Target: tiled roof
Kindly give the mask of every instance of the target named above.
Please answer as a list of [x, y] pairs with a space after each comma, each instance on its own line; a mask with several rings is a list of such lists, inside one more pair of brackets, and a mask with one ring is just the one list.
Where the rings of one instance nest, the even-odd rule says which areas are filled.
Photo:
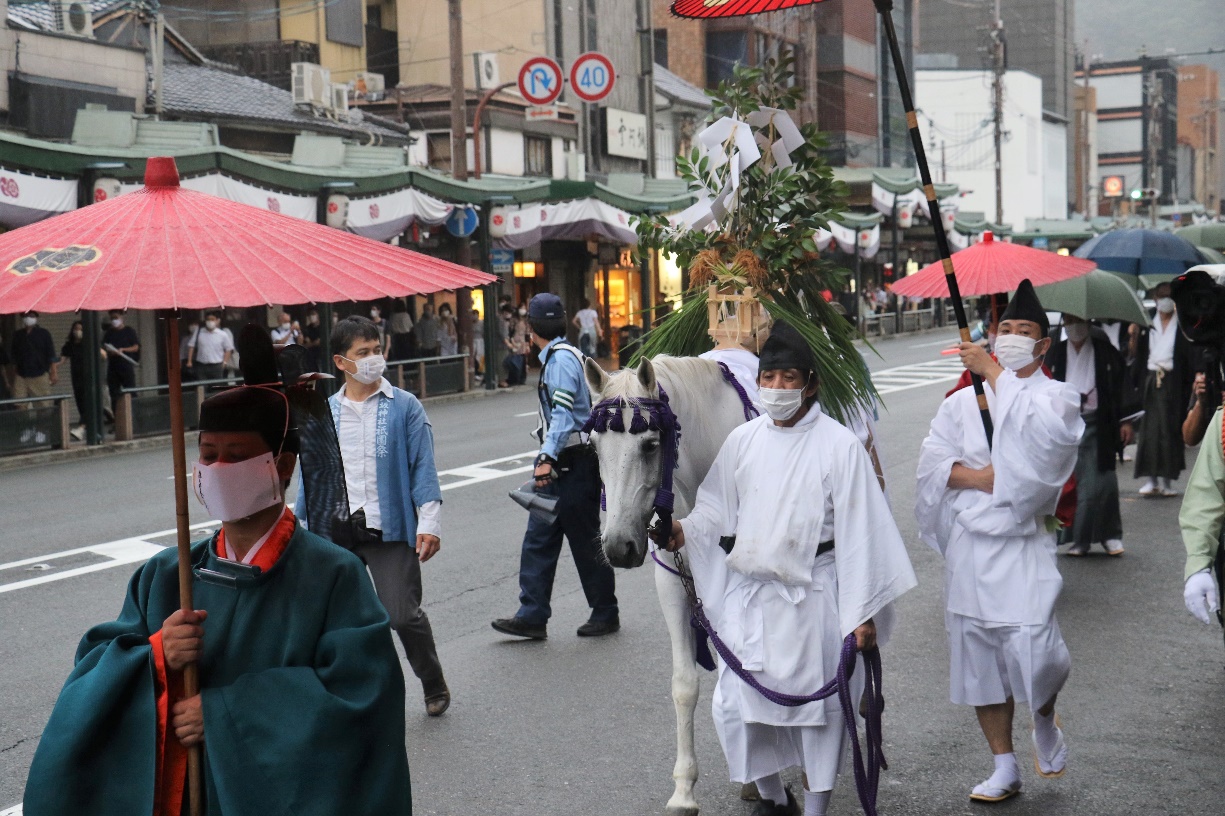
[[294, 105], [291, 93], [253, 78], [206, 67], [168, 61], [164, 66], [163, 106], [166, 113], [196, 119], [203, 118], [251, 121], [309, 131], [361, 138], [376, 134], [386, 140], [402, 143], [409, 141], [407, 135], [372, 121], [335, 120], [298, 110]]
[[705, 109], [711, 108], [711, 100], [702, 89], [692, 84], [657, 63], [654, 67], [654, 83], [656, 91], [676, 101]]
[[[61, 32], [57, 4], [46, 0], [42, 2], [28, 2], [28, 0], [17, 0], [17, 2], [10, 2], [8, 6], [8, 19], [20, 26], [44, 31]], [[127, 0], [85, 0], [84, 5], [88, 6], [94, 16], [118, 7], [128, 5]]]

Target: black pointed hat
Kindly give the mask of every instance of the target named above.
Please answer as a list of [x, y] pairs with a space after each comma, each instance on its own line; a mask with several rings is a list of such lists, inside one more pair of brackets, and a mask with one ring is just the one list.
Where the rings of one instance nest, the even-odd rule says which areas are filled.
[[1000, 316], [1000, 322], [1008, 320], [1023, 320], [1035, 323], [1039, 326], [1044, 337], [1049, 331], [1050, 327], [1046, 312], [1039, 300], [1029, 279], [1025, 279], [1020, 282], [1015, 293], [1009, 302], [1007, 307]]
[[798, 330], [783, 320], [776, 320], [771, 326], [768, 339], [763, 343], [759, 358], [759, 371], [787, 369], [793, 368], [805, 372], [815, 372], [815, 363], [811, 349], [807, 341]]

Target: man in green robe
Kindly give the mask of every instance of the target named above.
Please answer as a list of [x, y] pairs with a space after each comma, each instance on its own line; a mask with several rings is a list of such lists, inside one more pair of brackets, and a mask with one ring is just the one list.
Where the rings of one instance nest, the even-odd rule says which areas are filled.
[[[411, 795], [405, 743], [404, 682], [385, 613], [359, 558], [302, 528], [285, 504], [283, 493], [296, 464], [297, 443], [284, 394], [271, 388], [244, 386], [205, 400], [200, 413], [200, 458], [192, 477], [195, 493], [223, 527], [216, 536], [192, 545], [195, 611], [180, 612], [176, 551], [172, 547], [148, 560], [133, 576], [119, 619], [90, 629], [77, 649], [76, 664], [59, 697], [34, 758], [25, 790], [25, 816], [179, 816], [187, 812], [186, 771], [188, 748], [200, 746], [203, 757], [203, 812], [210, 816], [336, 814], [411, 815]], [[182, 692], [182, 669], [191, 661], [198, 661], [201, 692], [188, 698]]]

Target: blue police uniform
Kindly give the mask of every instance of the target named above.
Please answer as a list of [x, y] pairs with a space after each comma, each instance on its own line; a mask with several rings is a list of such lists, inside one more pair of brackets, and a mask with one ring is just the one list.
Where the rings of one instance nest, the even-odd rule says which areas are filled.
[[[601, 484], [597, 459], [593, 447], [580, 441], [579, 430], [590, 415], [591, 403], [582, 368], [582, 355], [562, 338], [554, 338], [541, 352], [542, 369], [538, 391], [541, 423], [537, 431], [541, 454], [551, 460], [556, 478], [553, 487], [558, 498], [556, 522], [548, 523], [532, 513], [522, 544], [520, 575], [520, 607], [513, 621], [494, 621], [494, 628], [511, 634], [526, 635], [512, 629], [516, 623], [542, 629], [551, 615], [551, 594], [563, 537], [568, 541], [591, 612], [590, 623], [616, 624], [618, 617], [614, 573], [599, 549], [599, 507]], [[535, 296], [529, 307], [530, 318], [565, 318], [559, 297], [549, 294]]]

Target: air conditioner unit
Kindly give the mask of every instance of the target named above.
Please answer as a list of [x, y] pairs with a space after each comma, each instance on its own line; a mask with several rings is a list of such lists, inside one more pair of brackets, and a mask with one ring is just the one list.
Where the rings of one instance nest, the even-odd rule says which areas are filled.
[[489, 90], [501, 84], [497, 52], [479, 52], [474, 55], [476, 79], [478, 90]]
[[92, 14], [89, 4], [84, 2], [57, 2], [59, 30], [66, 34], [82, 37], [94, 38]]
[[309, 105], [321, 108], [329, 107], [332, 103], [330, 73], [328, 69], [314, 63], [296, 62], [291, 64], [291, 87], [294, 105]]
[[348, 84], [337, 84], [330, 85], [330, 97], [328, 108], [338, 114], [347, 114], [349, 109]]
[[368, 99], [379, 99], [385, 91], [385, 78], [383, 74], [367, 72], [363, 72], [358, 74], [355, 82], [356, 88], [359, 92], [364, 93]]

